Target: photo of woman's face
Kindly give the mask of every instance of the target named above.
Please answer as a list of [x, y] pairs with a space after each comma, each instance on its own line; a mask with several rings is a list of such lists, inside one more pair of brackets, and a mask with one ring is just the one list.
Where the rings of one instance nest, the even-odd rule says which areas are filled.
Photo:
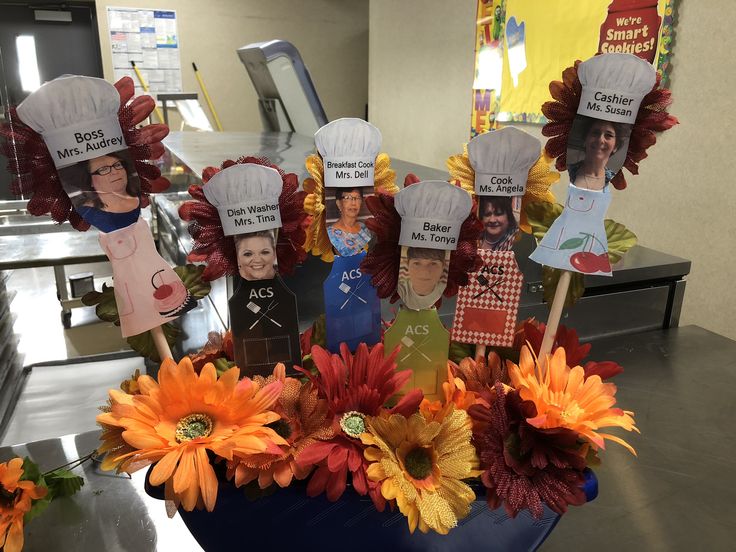
[[275, 278], [276, 270], [275, 266], [277, 262], [276, 253], [274, 245], [275, 240], [267, 236], [252, 236], [248, 237], [241, 237], [236, 242], [237, 259], [240, 276], [248, 281], [270, 279]]
[[408, 273], [408, 278], [415, 293], [420, 296], [425, 296], [430, 294], [440, 282], [443, 272], [445, 263], [441, 260], [437, 259], [417, 258], [410, 258], [407, 263]]
[[481, 219], [484, 229], [485, 235], [485, 239], [490, 242], [495, 242], [501, 239], [508, 231], [510, 222], [507, 214], [505, 210], [489, 201], [485, 203]]
[[342, 194], [342, 198], [336, 200], [337, 207], [340, 214], [341, 219], [355, 220], [359, 215], [362, 205], [362, 197], [360, 191], [356, 189]]
[[616, 150], [616, 130], [613, 124], [609, 122], [600, 120], [596, 120], [592, 124], [585, 138], [585, 153], [586, 159], [595, 159], [607, 163], [610, 156], [614, 154]]
[[88, 161], [88, 167], [92, 182], [92, 187], [94, 191], [103, 196], [108, 193], [127, 194], [128, 177], [125, 165], [122, 160], [118, 159], [117, 157], [105, 155]]

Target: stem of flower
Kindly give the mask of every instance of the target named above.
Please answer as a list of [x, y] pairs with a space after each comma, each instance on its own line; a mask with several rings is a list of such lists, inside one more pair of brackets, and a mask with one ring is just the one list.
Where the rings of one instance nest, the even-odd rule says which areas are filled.
[[69, 470], [73, 469], [83, 464], [87, 461], [94, 458], [97, 454], [96, 449], [94, 451], [85, 456], [67, 463], [44, 473], [42, 474], [43, 478], [53, 472], [63, 468], [67, 468]]

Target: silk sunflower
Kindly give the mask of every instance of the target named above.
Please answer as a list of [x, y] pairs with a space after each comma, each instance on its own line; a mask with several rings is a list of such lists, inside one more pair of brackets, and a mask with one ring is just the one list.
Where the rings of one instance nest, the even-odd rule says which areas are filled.
[[207, 451], [227, 460], [270, 452], [278, 456], [282, 452], [279, 446], [288, 443], [267, 425], [278, 420], [279, 416], [272, 408], [284, 384], [278, 380], [262, 388], [246, 378], [239, 382], [239, 368], [232, 368], [218, 378], [213, 364], [206, 364], [197, 375], [189, 358], [185, 358], [177, 365], [171, 358], [164, 361], [159, 372], [159, 382], [145, 375], [138, 378], [139, 395], [131, 395], [115, 390], [109, 390], [110, 410], [97, 416], [97, 422], [111, 430], [103, 432], [103, 444], [100, 448], [111, 456], [107, 464], [130, 473], [155, 462], [149, 478], [152, 485], [165, 484], [166, 498], [190, 511], [203, 506], [210, 511], [215, 507], [218, 483]]
[[[332, 262], [334, 258], [333, 249], [327, 233], [325, 221], [325, 200], [324, 169], [323, 160], [319, 154], [312, 154], [307, 157], [305, 164], [307, 170], [310, 175], [303, 183], [303, 189], [307, 193], [303, 203], [304, 211], [312, 217], [306, 232], [306, 238], [304, 242], [304, 250], [320, 257], [324, 262]], [[375, 160], [374, 183], [374, 190], [376, 194], [386, 194], [392, 196], [399, 191], [395, 181], [395, 172], [390, 166], [390, 157], [384, 153], [379, 153]]]
[[[551, 169], [553, 158], [547, 155], [546, 151], [542, 150], [539, 158], [529, 170], [525, 192], [522, 199], [520, 222], [520, 228], [527, 233], [531, 233], [531, 228], [526, 217], [525, 206], [536, 201], [543, 201], [553, 203], [557, 200], [549, 188], [560, 179], [560, 174], [556, 171]], [[470, 162], [467, 149], [467, 144], [463, 144], [463, 153], [450, 156], [445, 162], [451, 177], [450, 182], [463, 188], [475, 198], [475, 172]]]
[[23, 480], [24, 473], [23, 466], [23, 459], [16, 457], [5, 463], [0, 463], [0, 548], [6, 552], [21, 552], [24, 542], [24, 516], [30, 512], [33, 501], [45, 497], [48, 491], [45, 486], [37, 485], [32, 481]]
[[478, 460], [475, 449], [471, 442], [471, 421], [466, 412], [451, 406], [448, 413], [439, 421], [429, 421], [419, 413], [406, 417], [397, 414], [370, 418], [367, 424], [367, 432], [361, 435], [362, 442], [366, 445], [365, 456], [371, 463], [367, 472], [370, 480], [380, 484], [382, 496], [388, 500], [395, 500], [401, 512], [407, 517], [409, 528], [412, 533], [418, 528], [425, 533], [431, 529], [441, 534], [447, 534], [464, 517], [470, 512], [471, 504], [475, 499], [475, 493], [463, 480], [477, 475]]
[[547, 359], [546, 366], [542, 367], [526, 345], [521, 352], [519, 364], [508, 363], [508, 370], [512, 384], [519, 392], [522, 399], [532, 402], [536, 408], [536, 415], [527, 419], [528, 424], [541, 429], [566, 428], [577, 432], [582, 439], [590, 443], [594, 450], [605, 449], [605, 439], [619, 443], [636, 456], [635, 450], [624, 440], [611, 434], [598, 432], [601, 427], [619, 427], [629, 431], [637, 431], [632, 412], [613, 407], [616, 402], [616, 386], [611, 383], [603, 383], [599, 375], [591, 375], [586, 378], [584, 368], [580, 366], [569, 367], [566, 361], [564, 348], [559, 347]]

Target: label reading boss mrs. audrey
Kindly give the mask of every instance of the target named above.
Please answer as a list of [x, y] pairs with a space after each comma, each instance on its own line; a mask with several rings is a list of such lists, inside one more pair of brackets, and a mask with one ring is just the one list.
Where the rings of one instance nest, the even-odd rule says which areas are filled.
[[52, 131], [44, 132], [42, 136], [56, 167], [61, 168], [127, 148], [121, 128], [117, 118], [105, 118], [92, 121], [85, 121], [76, 125], [56, 129]]

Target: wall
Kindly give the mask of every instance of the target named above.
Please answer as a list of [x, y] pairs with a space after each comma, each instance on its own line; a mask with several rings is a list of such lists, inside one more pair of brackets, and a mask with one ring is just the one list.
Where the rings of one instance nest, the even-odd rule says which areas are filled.
[[191, 66], [195, 61], [225, 130], [258, 130], [262, 129], [257, 106], [257, 97], [246, 71], [236, 53], [236, 49], [246, 44], [279, 38], [290, 41], [296, 46], [309, 70], [329, 119], [347, 116], [364, 116], [367, 98], [368, 28], [368, 0], [270, 0], [266, 2], [255, 0], [100, 0], [96, 1], [105, 78], [111, 80], [113, 75], [106, 7], [139, 7], [176, 10], [178, 30], [180, 36], [183, 91], [199, 93], [202, 105], [207, 109]]
[[[731, 320], [736, 310], [736, 295], [730, 283], [736, 269], [733, 253], [736, 243], [736, 189], [726, 163], [728, 149], [736, 138], [731, 92], [736, 88], [732, 54], [722, 41], [731, 34], [730, 23], [736, 19], [736, 3], [731, 0], [712, 0], [708, 2], [680, 2], [673, 59], [671, 89], [676, 100], [670, 110], [682, 123], [661, 136], [625, 192], [617, 193], [608, 215], [634, 229], [643, 245], [693, 260], [680, 324], [696, 324], [736, 340], [736, 328]], [[371, 121], [383, 130], [385, 151], [396, 157], [442, 169], [448, 155], [459, 151], [468, 138], [473, 70], [473, 49], [475, 0], [405, 0], [401, 2], [371, 0], [370, 13], [369, 112]], [[553, 188], [559, 199], [564, 195], [564, 183]], [[539, 127], [526, 127], [528, 131], [539, 136]]]

